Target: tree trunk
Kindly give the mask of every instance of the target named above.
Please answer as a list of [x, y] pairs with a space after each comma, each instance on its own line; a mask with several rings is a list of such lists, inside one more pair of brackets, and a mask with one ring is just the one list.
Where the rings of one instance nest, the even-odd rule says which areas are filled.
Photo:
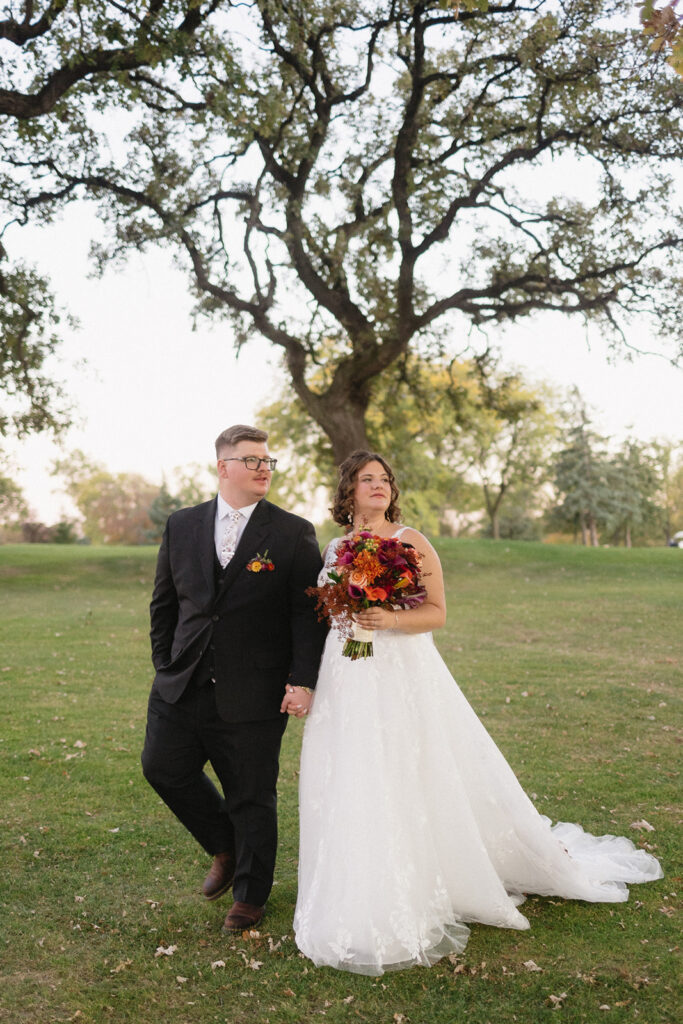
[[499, 515], [497, 510], [492, 513], [491, 517], [492, 537], [495, 541], [500, 539], [500, 530]]
[[586, 519], [585, 515], [582, 511], [579, 516], [580, 522], [581, 532], [582, 538], [582, 542], [583, 546], [588, 546], [588, 533], [586, 523]]
[[627, 523], [625, 529], [625, 546], [630, 549], [632, 546], [631, 530], [630, 523]]
[[589, 525], [591, 546], [595, 547], [599, 547], [599, 538], [597, 530], [596, 522], [592, 515], [589, 518]]
[[347, 398], [345, 401], [331, 400], [329, 395], [317, 396], [313, 407], [307, 402], [308, 409], [330, 439], [335, 463], [339, 466], [355, 449], [370, 449], [365, 423], [368, 402], [363, 400], [355, 402]]

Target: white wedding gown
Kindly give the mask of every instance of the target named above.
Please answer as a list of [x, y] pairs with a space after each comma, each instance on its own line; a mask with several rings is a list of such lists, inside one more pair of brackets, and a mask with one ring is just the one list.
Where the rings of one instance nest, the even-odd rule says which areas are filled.
[[[620, 902], [629, 898], [626, 884], [662, 878], [659, 861], [624, 837], [587, 835], [577, 824], [560, 823], [551, 828], [549, 819], [539, 814], [448, 671], [429, 633], [411, 635], [391, 630], [374, 633], [374, 657], [354, 661], [341, 655], [343, 642], [333, 628], [328, 635], [311, 712], [305, 727], [301, 761], [299, 887], [293, 928], [298, 948], [316, 964], [372, 975], [419, 964], [429, 966], [446, 954], [464, 950], [469, 934], [465, 921], [523, 930], [530, 925], [517, 908], [528, 892], [596, 902]], [[328, 548], [326, 568], [335, 560], [335, 541]], [[328, 582], [325, 567], [319, 582]]]

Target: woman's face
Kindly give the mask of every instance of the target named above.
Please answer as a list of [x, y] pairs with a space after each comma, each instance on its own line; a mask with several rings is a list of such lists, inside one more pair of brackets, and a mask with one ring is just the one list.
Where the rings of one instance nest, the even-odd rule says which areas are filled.
[[361, 468], [358, 472], [353, 494], [355, 519], [365, 516], [370, 517], [385, 513], [391, 502], [391, 485], [389, 476], [380, 462], [372, 461]]

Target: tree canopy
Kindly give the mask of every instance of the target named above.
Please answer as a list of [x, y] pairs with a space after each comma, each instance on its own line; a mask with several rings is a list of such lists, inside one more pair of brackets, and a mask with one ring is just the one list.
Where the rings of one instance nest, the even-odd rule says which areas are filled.
[[[0, 194], [17, 221], [50, 218], [84, 195], [96, 202], [109, 233], [93, 250], [100, 269], [152, 244], [170, 248], [189, 274], [199, 314], [229, 319], [239, 346], [256, 330], [281, 350], [295, 394], [329, 438], [336, 462], [367, 440], [366, 414], [379, 376], [412, 348], [426, 355], [454, 344], [465, 347], [469, 329], [504, 324], [544, 311], [595, 323], [617, 345], [629, 345], [633, 318], [644, 318], [680, 352], [683, 282], [675, 261], [683, 243], [683, 220], [672, 199], [671, 165], [678, 157], [683, 83], [644, 71], [640, 33], [623, 28], [624, 4], [610, 0], [463, 5], [458, 18], [439, 0], [264, 0], [241, 4], [116, 4], [114, 47], [121, 48], [139, 30], [134, 49], [141, 63], [131, 67], [120, 54], [106, 80], [85, 74], [40, 118], [16, 121], [2, 143]], [[104, 15], [111, 5], [85, 4], [93, 29], [81, 48], [76, 25], [68, 28], [67, 65], [112, 31]], [[20, 77], [37, 96], [46, 82], [46, 57], [25, 41]], [[183, 7], [206, 15], [196, 32], [177, 36]], [[65, 59], [57, 47], [49, 69]], [[575, 185], [564, 196], [568, 171]]]
[[655, 4], [655, 0], [639, 0], [640, 16], [644, 34], [650, 39], [650, 48], [653, 53], [664, 57], [666, 61], [681, 78], [683, 78], [683, 11], [677, 12], [679, 0], [672, 0], [668, 3]]
[[[94, 0], [47, 0], [42, 6], [30, 2], [5, 4], [0, 21], [0, 117], [3, 163], [2, 193], [10, 221], [28, 222], [31, 202], [22, 210], [13, 200], [12, 183], [17, 175], [39, 190], [33, 198], [39, 206], [42, 197], [38, 183], [45, 175], [31, 159], [54, 133], [62, 133], [78, 146], [78, 130], [70, 137], [75, 120], [83, 128], [94, 112], [110, 110], [118, 90], [111, 86], [120, 76], [181, 60], [193, 38], [220, 3], [189, 0], [151, 0], [147, 3], [101, 3]], [[71, 424], [71, 409], [63, 384], [56, 379], [50, 360], [60, 340], [59, 326], [65, 319], [44, 275], [19, 260], [14, 263], [0, 240], [0, 388], [5, 396], [0, 411], [0, 436], [50, 430], [58, 434]], [[45, 131], [29, 122], [46, 117]], [[48, 208], [38, 215], [50, 217]]]

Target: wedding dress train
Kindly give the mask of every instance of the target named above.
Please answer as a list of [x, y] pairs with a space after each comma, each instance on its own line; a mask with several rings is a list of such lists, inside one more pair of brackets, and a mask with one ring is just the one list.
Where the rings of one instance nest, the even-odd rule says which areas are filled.
[[[446, 954], [464, 950], [469, 932], [467, 921], [521, 930], [530, 925], [517, 908], [528, 892], [596, 902], [618, 902], [628, 899], [627, 883], [646, 882], [662, 877], [659, 861], [624, 837], [590, 835], [574, 824], [555, 824], [539, 814], [450, 674], [429, 633], [413, 635], [391, 630], [375, 632], [373, 657], [354, 661], [342, 656], [342, 641], [333, 629], [327, 639], [312, 709], [305, 728], [301, 760], [299, 890], [294, 922], [296, 944], [314, 963], [371, 975], [419, 964], [429, 966]], [[334, 543], [328, 551], [326, 565], [334, 561]]]

